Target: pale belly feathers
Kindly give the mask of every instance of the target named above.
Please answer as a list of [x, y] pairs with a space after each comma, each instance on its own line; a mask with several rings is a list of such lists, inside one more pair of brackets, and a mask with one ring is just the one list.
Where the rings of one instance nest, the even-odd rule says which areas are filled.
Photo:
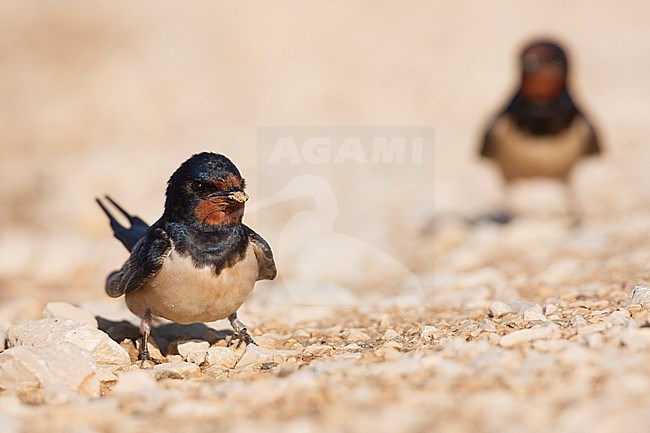
[[533, 136], [521, 132], [510, 118], [504, 117], [496, 123], [493, 133], [495, 148], [495, 158], [506, 179], [514, 179], [524, 177], [551, 177], [566, 180], [573, 167], [584, 154], [590, 134], [590, 127], [583, 118], [577, 117], [567, 129], [558, 134], [546, 136]]
[[133, 313], [140, 317], [148, 307], [154, 315], [182, 324], [213, 321], [225, 318], [236, 311], [250, 295], [258, 276], [259, 269], [252, 245], [249, 245], [244, 258], [233, 266], [222, 270], [219, 275], [215, 274], [213, 265], [195, 269], [189, 256], [182, 257], [173, 250], [165, 261], [161, 269], [147, 284], [135, 291], [126, 295], [126, 304]]

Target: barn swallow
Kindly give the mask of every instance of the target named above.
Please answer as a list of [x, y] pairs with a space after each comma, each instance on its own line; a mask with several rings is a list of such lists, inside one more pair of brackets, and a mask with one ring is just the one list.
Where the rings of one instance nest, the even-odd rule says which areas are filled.
[[512, 218], [507, 202], [509, 187], [513, 181], [524, 178], [543, 177], [555, 179], [564, 183], [568, 209], [575, 222], [579, 222], [580, 216], [569, 182], [569, 177], [576, 163], [583, 157], [600, 153], [601, 149], [594, 127], [574, 103], [567, 86], [568, 64], [566, 53], [557, 43], [546, 40], [538, 40], [524, 47], [520, 57], [521, 77], [519, 86], [508, 104], [489, 125], [484, 136], [480, 152], [482, 156], [493, 159], [501, 171], [505, 185], [505, 203], [504, 222]]
[[257, 280], [273, 280], [277, 273], [272, 251], [265, 240], [242, 222], [247, 195], [244, 191], [245, 182], [235, 165], [224, 155], [205, 152], [192, 156], [173, 173], [167, 184], [163, 216], [150, 227], [141, 219], [130, 214], [106, 195], [107, 200], [126, 217], [131, 226], [127, 228], [119, 223], [99, 199], [98, 203], [108, 217], [115, 236], [130, 251], [130, 256], [121, 269], [111, 272], [107, 277], [105, 289], [110, 297], [124, 296], [128, 309], [141, 318], [140, 330], [142, 338], [140, 359], [152, 360], [147, 347], [153, 316], [162, 317], [180, 324], [215, 321], [227, 317], [242, 343], [255, 344], [245, 327], [237, 316], [237, 311], [250, 294]]

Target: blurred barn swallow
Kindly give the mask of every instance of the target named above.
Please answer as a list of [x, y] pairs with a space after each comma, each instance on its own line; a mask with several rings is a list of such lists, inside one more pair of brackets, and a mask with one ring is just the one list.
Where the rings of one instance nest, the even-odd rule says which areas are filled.
[[508, 191], [512, 181], [523, 178], [543, 177], [556, 179], [564, 184], [567, 198], [567, 207], [575, 222], [579, 222], [580, 214], [568, 181], [574, 165], [583, 157], [600, 153], [601, 148], [594, 128], [574, 103], [567, 86], [568, 62], [564, 50], [556, 43], [544, 40], [529, 43], [521, 52], [521, 80], [518, 88], [508, 104], [491, 123], [485, 133], [480, 152], [482, 156], [493, 159], [501, 170], [505, 183], [505, 210], [502, 221], [507, 222], [511, 217], [508, 202]]
[[151, 330], [152, 316], [158, 316], [182, 324], [213, 321], [228, 318], [240, 340], [248, 344], [255, 344], [244, 325], [237, 319], [237, 311], [250, 294], [256, 281], [276, 278], [276, 268], [271, 249], [265, 240], [242, 222], [245, 201], [249, 198], [244, 191], [245, 183], [235, 165], [226, 156], [205, 152], [192, 156], [173, 173], [167, 185], [165, 206], [163, 216], [150, 227], [143, 220], [128, 213], [107, 196], [107, 200], [127, 218], [132, 227], [123, 227], [98, 198], [97, 201], [108, 217], [115, 236], [132, 253], [121, 269], [112, 272], [107, 277], [105, 289], [110, 297], [124, 296], [129, 310], [141, 318], [140, 331], [142, 335], [141, 359], [152, 360], [146, 346]]

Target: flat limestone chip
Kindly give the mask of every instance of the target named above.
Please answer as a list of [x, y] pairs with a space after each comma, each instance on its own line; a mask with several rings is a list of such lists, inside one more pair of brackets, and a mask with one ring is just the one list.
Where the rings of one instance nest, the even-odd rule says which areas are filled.
[[111, 393], [117, 395], [124, 395], [133, 394], [139, 392], [147, 392], [151, 393], [159, 390], [157, 381], [148, 372], [140, 370], [134, 371], [117, 372], [118, 381], [116, 385], [112, 388]]
[[268, 362], [282, 362], [286, 361], [291, 357], [296, 357], [300, 355], [297, 351], [285, 350], [277, 350], [267, 349], [254, 345], [248, 345], [243, 355], [236, 366], [239, 369], [251, 368], [260, 366]]
[[200, 372], [200, 368], [196, 364], [189, 362], [171, 362], [169, 363], [164, 363], [154, 366], [152, 370], [155, 378], [159, 380], [164, 378], [177, 379], [181, 379]]
[[545, 326], [537, 325], [528, 329], [523, 329], [515, 331], [501, 337], [498, 344], [503, 347], [512, 347], [522, 343], [525, 343], [541, 339], [550, 339], [556, 337], [559, 332], [556, 326], [549, 325], [543, 325]]
[[78, 322], [86, 323], [97, 329], [97, 321], [93, 313], [84, 308], [75, 306], [65, 302], [50, 302], [45, 307], [43, 311], [43, 317], [50, 317], [68, 319]]
[[37, 321], [27, 322], [13, 326], [7, 330], [7, 340], [9, 347], [21, 346], [44, 347], [55, 348], [66, 341], [90, 352], [99, 364], [125, 365], [131, 363], [129, 356], [125, 349], [103, 332], [85, 323], [76, 322], [68, 319], [52, 318], [45, 318]]
[[635, 350], [643, 351], [647, 351], [650, 347], [650, 330], [647, 328], [638, 328], [640, 329], [626, 328], [621, 333], [621, 343]]
[[349, 332], [346, 339], [351, 342], [358, 342], [367, 341], [371, 340], [371, 337], [363, 331], [354, 329], [356, 330], [354, 330], [349, 331]]
[[547, 317], [541, 312], [536, 309], [533, 308], [525, 311], [524, 310], [523, 317], [525, 321], [532, 322], [536, 321], [541, 322], [547, 322]]
[[210, 346], [210, 343], [207, 341], [194, 339], [192, 340], [183, 340], [174, 342], [170, 346], [170, 353], [175, 353], [180, 355], [184, 358], [188, 358], [190, 354], [198, 352], [206, 352]]
[[502, 302], [497, 301], [490, 303], [489, 308], [490, 313], [494, 317], [501, 317], [514, 311], [508, 304]]
[[650, 287], [643, 285], [636, 285], [632, 290], [628, 297], [628, 298], [624, 305], [639, 304], [650, 304]]
[[218, 366], [230, 369], [234, 369], [236, 365], [240, 358], [241, 357], [229, 348], [216, 346], [208, 349], [206, 359], [207, 364], [211, 366]]
[[434, 339], [441, 336], [442, 332], [436, 327], [432, 325], [427, 325], [429, 326], [423, 326], [423, 327], [420, 334], [420, 338], [423, 339]]
[[19, 393], [29, 401], [33, 402], [52, 401], [60, 401], [61, 397], [66, 398], [66, 391], [73, 391], [85, 396], [99, 397], [99, 380], [97, 376], [98, 366], [90, 353], [73, 344], [66, 342], [62, 342], [56, 348], [20, 346], [14, 347], [0, 353], [0, 389]]
[[321, 355], [326, 354], [334, 350], [335, 349], [331, 346], [326, 344], [314, 344], [305, 348], [304, 351], [305, 353], [315, 355]]

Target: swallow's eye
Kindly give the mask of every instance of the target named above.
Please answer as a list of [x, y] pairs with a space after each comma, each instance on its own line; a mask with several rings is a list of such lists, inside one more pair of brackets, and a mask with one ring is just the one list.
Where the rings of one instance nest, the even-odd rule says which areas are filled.
[[207, 182], [199, 180], [193, 180], [191, 183], [191, 187], [194, 191], [199, 192], [204, 192], [208, 190], [209, 189], [209, 185]]

